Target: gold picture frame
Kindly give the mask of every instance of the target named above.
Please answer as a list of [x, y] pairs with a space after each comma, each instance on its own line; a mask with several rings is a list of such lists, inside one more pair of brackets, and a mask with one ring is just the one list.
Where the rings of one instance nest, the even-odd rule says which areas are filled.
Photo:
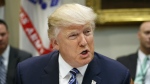
[[150, 21], [150, 8], [132, 8], [128, 9], [130, 8], [126, 9], [127, 8], [123, 9], [101, 9], [100, 6], [101, 0], [86, 0], [86, 5], [92, 8], [93, 8], [97, 15], [97, 23], [99, 24], [112, 23], [123, 22], [121, 23], [128, 22], [136, 22], [140, 21], [138, 22], [145, 21]]

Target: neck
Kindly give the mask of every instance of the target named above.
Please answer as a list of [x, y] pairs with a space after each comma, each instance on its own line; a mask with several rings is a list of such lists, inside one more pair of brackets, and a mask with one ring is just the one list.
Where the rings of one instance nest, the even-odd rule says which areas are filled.
[[6, 49], [8, 47], [0, 49], [0, 55], [2, 55], [2, 54]]
[[150, 55], [150, 48], [148, 48], [146, 49], [141, 47], [140, 49], [144, 54], [149, 55]]
[[4, 51], [0, 50], [0, 55], [3, 55], [1, 54], [5, 51], [3, 50]]

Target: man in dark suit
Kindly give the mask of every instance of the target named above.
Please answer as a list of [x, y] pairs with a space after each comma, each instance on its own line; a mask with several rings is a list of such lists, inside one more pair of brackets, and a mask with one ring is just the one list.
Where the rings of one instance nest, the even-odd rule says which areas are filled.
[[[140, 46], [137, 52], [126, 56], [121, 56], [117, 58], [117, 61], [121, 62], [121, 63], [127, 67], [130, 71], [131, 72], [131, 76], [136, 83], [136, 79], [138, 79], [138, 76], [139, 72], [143, 71], [141, 69], [144, 58], [147, 57], [150, 59], [150, 22], [143, 22], [140, 27], [138, 32], [138, 36], [140, 44]], [[144, 84], [150, 84], [150, 79], [149, 81], [150, 77], [150, 69], [149, 67], [146, 71], [146, 73], [142, 75], [144, 76], [142, 80], [146, 83], [141, 83]], [[149, 59], [147, 63], [147, 64], [150, 63], [149, 61], [150, 61]]]
[[[16, 69], [18, 63], [32, 56], [31, 54], [26, 52], [13, 47], [8, 44], [9, 38], [8, 27], [5, 21], [4, 20], [0, 20], [0, 58], [2, 58], [0, 63], [2, 62], [4, 66], [3, 68], [5, 69], [5, 75], [3, 75], [3, 78], [1, 74], [0, 79], [0, 84], [16, 84], [14, 83], [15, 79]], [[1, 66], [0, 68], [2, 68]], [[3, 83], [2, 81], [3, 79]]]
[[54, 49], [54, 51], [48, 54], [32, 58], [24, 61], [18, 64], [16, 83], [17, 84], [130, 84], [131, 79], [129, 70], [120, 63], [116, 61], [102, 55], [95, 52], [94, 51], [94, 34], [95, 24], [94, 22], [96, 18], [96, 15], [92, 9], [88, 7], [80, 5], [81, 4], [65, 4], [61, 6], [49, 17], [48, 22], [49, 29], [48, 30], [48, 34]]

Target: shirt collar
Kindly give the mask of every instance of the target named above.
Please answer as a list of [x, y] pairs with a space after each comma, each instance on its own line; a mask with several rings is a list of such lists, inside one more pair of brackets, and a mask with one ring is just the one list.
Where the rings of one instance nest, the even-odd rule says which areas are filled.
[[[63, 78], [68, 75], [69, 72], [73, 67], [69, 65], [69, 64], [65, 62], [63, 58], [62, 58], [60, 54], [59, 55], [59, 72], [62, 77]], [[77, 68], [79, 70], [80, 74], [84, 76], [86, 69], [88, 65], [87, 63], [86, 65], [85, 65], [81, 67]]]
[[[142, 63], [143, 61], [146, 56], [146, 54], [145, 54], [140, 50], [138, 51], [138, 55], [139, 61], [140, 59]], [[149, 59], [150, 59], [150, 55], [147, 55]]]
[[2, 55], [5, 61], [6, 60], [7, 60], [9, 56], [10, 46], [8, 45], [4, 52], [3, 51]]
[[6, 71], [8, 66], [9, 56], [10, 46], [8, 45], [4, 52], [2, 53], [3, 59], [3, 61]]

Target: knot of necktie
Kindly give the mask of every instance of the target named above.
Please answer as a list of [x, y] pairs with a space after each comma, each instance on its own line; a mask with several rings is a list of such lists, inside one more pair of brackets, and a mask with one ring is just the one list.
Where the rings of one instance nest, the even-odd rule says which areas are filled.
[[74, 68], [69, 72], [73, 75], [76, 76], [76, 74], [80, 73], [79, 72], [76, 68]]

